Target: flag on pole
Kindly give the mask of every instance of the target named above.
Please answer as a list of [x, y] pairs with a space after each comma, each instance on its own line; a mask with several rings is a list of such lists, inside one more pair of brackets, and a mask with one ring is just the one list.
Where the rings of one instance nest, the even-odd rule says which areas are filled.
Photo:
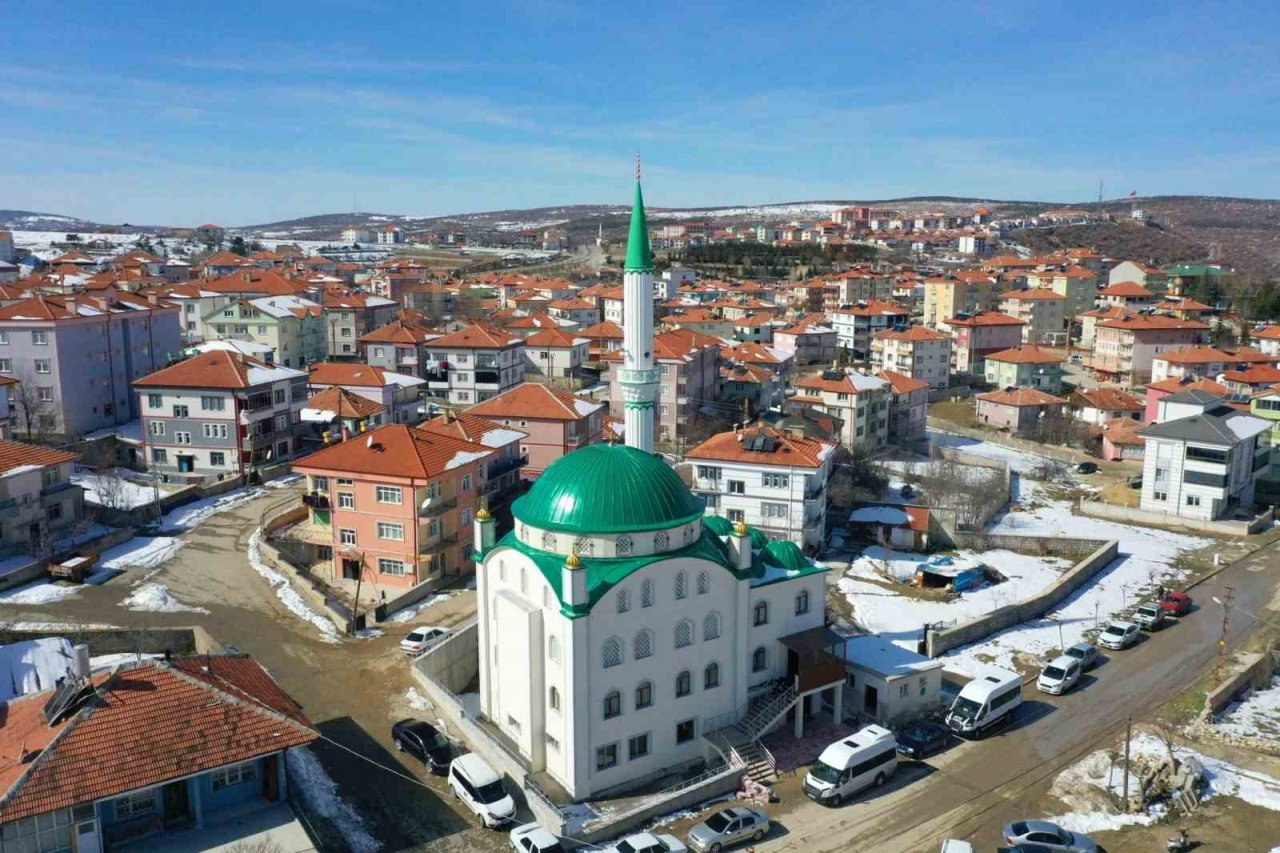
[[1129, 195], [1130, 198], [1135, 198], [1136, 196], [1136, 191], [1132, 191]]

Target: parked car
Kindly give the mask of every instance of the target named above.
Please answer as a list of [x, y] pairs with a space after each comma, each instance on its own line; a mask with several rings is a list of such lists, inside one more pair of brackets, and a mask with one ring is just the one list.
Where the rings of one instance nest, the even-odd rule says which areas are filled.
[[1080, 661], [1068, 655], [1061, 655], [1048, 663], [1043, 669], [1037, 680], [1037, 691], [1055, 695], [1061, 695], [1067, 693], [1078, 681], [1083, 671]]
[[951, 839], [945, 839], [942, 843], [940, 853], [975, 853], [975, 849], [972, 843], [963, 840]]
[[922, 759], [944, 749], [950, 741], [950, 732], [943, 726], [929, 722], [921, 722], [912, 725], [897, 734], [897, 751], [906, 757], [914, 759]]
[[687, 847], [674, 836], [667, 834], [654, 835], [648, 832], [640, 832], [626, 837], [613, 846], [604, 849], [601, 853], [687, 853]]
[[1112, 621], [1098, 637], [1098, 643], [1108, 649], [1121, 650], [1133, 644], [1136, 640], [1139, 633], [1139, 626], [1131, 622]]
[[763, 811], [745, 807], [734, 807], [720, 810], [704, 821], [692, 827], [687, 837], [689, 848], [702, 853], [717, 853], [722, 849], [746, 841], [760, 842], [769, 833], [769, 818]]
[[1098, 849], [1096, 843], [1081, 833], [1073, 833], [1051, 822], [1039, 820], [1027, 820], [1005, 825], [1002, 834], [1008, 844], [1019, 847], [1030, 844], [1040, 845], [1047, 851], [1070, 853], [1097, 853]]
[[400, 643], [400, 647], [403, 652], [414, 655], [421, 654], [445, 638], [450, 633], [448, 628], [428, 626], [422, 626], [412, 630]]
[[397, 750], [407, 752], [422, 760], [435, 775], [445, 775], [453, 758], [454, 750], [448, 739], [430, 724], [426, 722], [410, 718], [401, 720], [395, 723], [392, 728], [393, 741]]
[[1099, 466], [1095, 463], [1090, 461], [1086, 461], [1078, 464], [1076, 469], [1078, 473], [1089, 475], [1095, 473], [1099, 470]]
[[1193, 602], [1191, 596], [1183, 592], [1174, 590], [1167, 590], [1159, 603], [1166, 614], [1177, 617], [1183, 616], [1190, 612]]
[[1160, 603], [1152, 602], [1140, 605], [1136, 610], [1133, 617], [1133, 621], [1143, 628], [1149, 631], [1156, 630], [1164, 626], [1166, 622], [1166, 612]]
[[512, 848], [520, 853], [564, 853], [565, 849], [556, 836], [534, 821], [520, 826], [511, 831], [509, 836]]
[[495, 828], [514, 821], [516, 811], [514, 801], [506, 791], [501, 779], [496, 772], [482, 757], [475, 753], [467, 753], [454, 759], [450, 765], [448, 779], [453, 795], [464, 803], [471, 811], [477, 815], [485, 826]]
[[1064, 651], [1064, 655], [1074, 658], [1080, 662], [1082, 671], [1087, 671], [1097, 664], [1099, 659], [1099, 654], [1097, 649], [1094, 645], [1084, 642], [1073, 644]]

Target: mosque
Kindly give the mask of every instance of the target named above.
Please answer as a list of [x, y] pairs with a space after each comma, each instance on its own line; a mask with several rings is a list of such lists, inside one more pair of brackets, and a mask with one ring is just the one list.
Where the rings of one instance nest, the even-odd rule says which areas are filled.
[[578, 449], [551, 465], [513, 505], [514, 529], [497, 541], [495, 521], [482, 511], [475, 517], [480, 709], [534, 773], [544, 773], [575, 800], [622, 790], [702, 759], [718, 731], [750, 737], [790, 712], [798, 735], [806, 714], [827, 706], [839, 719], [844, 663], [823, 652], [825, 567], [810, 562], [793, 542], [769, 539], [759, 531], [712, 515], [653, 448], [654, 409], [659, 377], [653, 361], [653, 268], [638, 172], [624, 272], [624, 388], [626, 445], [597, 444]]

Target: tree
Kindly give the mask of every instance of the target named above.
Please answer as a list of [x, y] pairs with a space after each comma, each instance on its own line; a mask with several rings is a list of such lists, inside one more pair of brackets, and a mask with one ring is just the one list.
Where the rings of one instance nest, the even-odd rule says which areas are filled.
[[56, 413], [56, 403], [51, 399], [42, 399], [40, 387], [35, 384], [34, 376], [28, 373], [19, 378], [18, 384], [10, 387], [10, 396], [11, 402], [19, 417], [23, 429], [24, 437], [30, 440], [44, 438], [52, 431], [49, 424]]
[[864, 447], [858, 446], [850, 448], [842, 444], [834, 450], [833, 471], [827, 487], [828, 498], [833, 506], [850, 507], [859, 502], [881, 500], [888, 486], [888, 477], [880, 467], [872, 462], [870, 454]]
[[246, 256], [248, 253], [248, 248], [243, 237], [239, 236], [235, 236], [232, 240], [229, 248], [231, 252], [242, 257]]

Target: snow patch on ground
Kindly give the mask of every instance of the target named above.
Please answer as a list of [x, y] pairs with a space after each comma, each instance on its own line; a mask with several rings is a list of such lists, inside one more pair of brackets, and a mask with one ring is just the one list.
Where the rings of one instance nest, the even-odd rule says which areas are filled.
[[72, 473], [71, 481], [85, 489], [84, 497], [86, 501], [111, 508], [130, 509], [148, 504], [163, 496], [163, 492], [150, 485], [125, 478], [143, 476], [126, 469], [113, 468], [101, 471], [83, 470]]
[[187, 612], [208, 613], [207, 609], [200, 607], [186, 605], [177, 600], [163, 584], [155, 583], [144, 583], [139, 586], [126, 598], [118, 605], [135, 611], [164, 612], [168, 613], [179, 612]]
[[183, 546], [182, 540], [175, 537], [158, 536], [160, 537], [135, 537], [122, 544], [103, 552], [100, 556], [99, 569], [125, 570], [154, 568], [172, 558]]
[[164, 515], [161, 523], [164, 528], [179, 528], [190, 531], [216, 513], [238, 506], [265, 494], [261, 487], [253, 487], [233, 490], [221, 495], [201, 499], [182, 505]]
[[1256, 691], [1242, 701], [1231, 703], [1213, 723], [1214, 727], [1224, 734], [1246, 737], [1280, 738], [1280, 675], [1277, 675], [1267, 687]]
[[450, 597], [450, 593], [439, 593], [428, 596], [419, 602], [394, 613], [384, 621], [391, 623], [400, 624], [409, 622], [418, 617], [420, 613], [436, 605], [447, 601]]
[[930, 446], [945, 447], [984, 458], [1005, 462], [1015, 472], [1025, 474], [1049, 462], [1057, 461], [1047, 456], [1018, 450], [998, 444], [951, 433], [929, 430], [927, 434]]
[[42, 605], [55, 603], [61, 601], [78, 593], [80, 587], [76, 585], [51, 583], [42, 581], [38, 581], [33, 583], [0, 592], [0, 603], [19, 605]]
[[107, 670], [123, 664], [131, 664], [150, 661], [164, 656], [155, 654], [117, 653], [94, 656], [90, 659], [91, 671]]
[[348, 846], [356, 853], [372, 853], [381, 849], [381, 844], [370, 834], [361, 815], [339, 795], [337, 785], [325, 770], [313, 752], [305, 746], [288, 749], [286, 756], [290, 780], [311, 810], [328, 820], [342, 835]]
[[301, 597], [284, 575], [267, 565], [263, 559], [260, 548], [262, 530], [259, 526], [251, 536], [248, 545], [248, 558], [252, 566], [274, 589], [277, 596], [285, 607], [304, 620], [314, 625], [321, 632], [321, 637], [325, 642], [338, 643], [339, 639], [336, 628], [330, 620], [313, 610]]
[[410, 687], [405, 694], [405, 699], [410, 708], [417, 711], [426, 711], [431, 710], [433, 706], [429, 700], [419, 692], [416, 687]]

